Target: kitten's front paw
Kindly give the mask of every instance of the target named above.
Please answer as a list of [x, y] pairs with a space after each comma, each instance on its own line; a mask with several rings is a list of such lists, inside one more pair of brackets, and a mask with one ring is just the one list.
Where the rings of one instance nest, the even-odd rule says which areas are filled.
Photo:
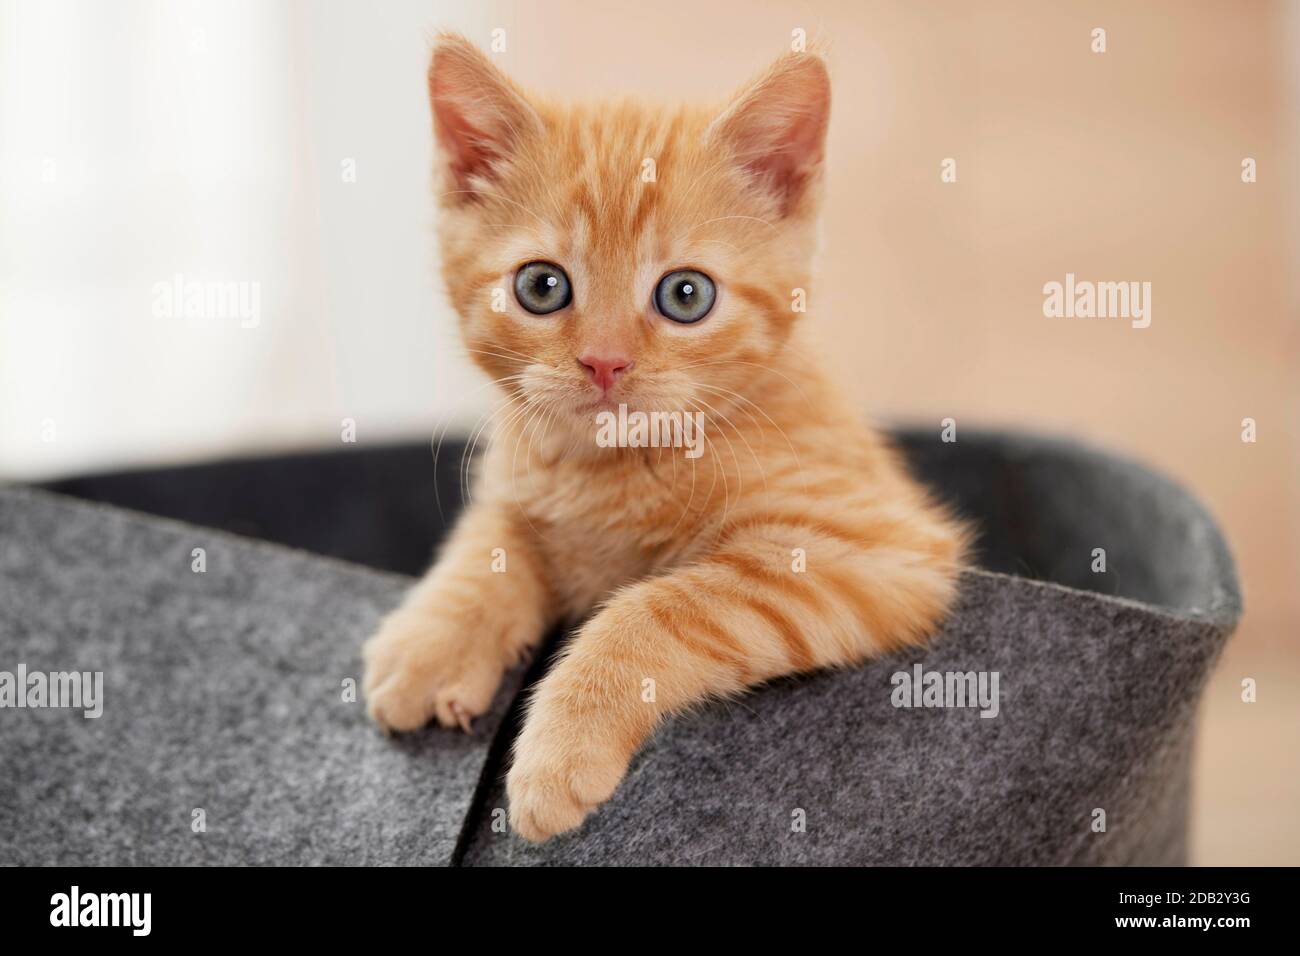
[[514, 762], [507, 779], [511, 828], [529, 841], [539, 842], [579, 826], [588, 814], [611, 796], [626, 772], [630, 757], [603, 740], [598, 729], [582, 726], [547, 707], [535, 707], [516, 743]]
[[376, 634], [363, 645], [365, 672], [363, 686], [370, 717], [386, 731], [415, 730], [435, 718], [445, 727], [459, 726], [469, 733], [472, 719], [488, 710], [504, 669], [499, 652], [481, 635], [463, 633], [454, 621], [403, 608], [385, 618]]

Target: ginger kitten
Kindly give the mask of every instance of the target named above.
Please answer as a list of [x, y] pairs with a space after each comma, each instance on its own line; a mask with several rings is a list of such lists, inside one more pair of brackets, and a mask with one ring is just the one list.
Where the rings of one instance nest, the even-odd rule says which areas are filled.
[[[505, 394], [473, 498], [433, 568], [365, 645], [365, 687], [370, 715], [386, 730], [411, 730], [431, 720], [463, 727], [489, 707], [503, 673], [560, 621], [586, 618], [533, 693], [508, 778], [511, 826], [534, 842], [573, 828], [614, 792], [635, 752], [663, 719], [708, 698], [735, 694], [782, 675], [850, 663], [927, 638], [951, 606], [964, 556], [965, 532], [910, 479], [895, 456], [795, 341], [803, 316], [791, 303], [809, 285], [830, 101], [828, 70], [817, 54], [787, 54], [723, 108], [658, 109], [630, 103], [565, 107], [527, 96], [463, 37], [441, 37], [427, 74], [439, 154], [440, 235], [444, 276], [470, 353]], [[624, 405], [627, 412], [703, 413], [705, 454], [689, 458], [681, 448], [615, 447], [597, 440], [598, 416]]]

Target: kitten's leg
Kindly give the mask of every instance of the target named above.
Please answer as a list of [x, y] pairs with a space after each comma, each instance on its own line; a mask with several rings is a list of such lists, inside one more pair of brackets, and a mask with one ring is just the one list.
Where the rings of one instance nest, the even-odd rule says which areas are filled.
[[517, 744], [508, 782], [511, 825], [534, 842], [572, 828], [616, 790], [631, 757], [662, 718], [710, 697], [729, 695], [782, 675], [857, 661], [890, 648], [923, 640], [940, 621], [954, 597], [961, 549], [960, 532], [939, 520], [923, 531], [867, 546], [854, 542], [853, 529], [799, 529], [758, 522], [728, 539], [700, 563], [642, 582], [620, 592], [580, 630], [558, 664], [539, 685]]
[[364, 688], [371, 717], [385, 729], [410, 731], [435, 718], [444, 726], [459, 725], [468, 731], [470, 719], [488, 709], [505, 669], [540, 640], [555, 618], [541, 565], [530, 544], [528, 529], [518, 527], [507, 505], [484, 503], [472, 505], [460, 519], [444, 551], [423, 580], [410, 591], [402, 605], [385, 618], [376, 634], [364, 645]]

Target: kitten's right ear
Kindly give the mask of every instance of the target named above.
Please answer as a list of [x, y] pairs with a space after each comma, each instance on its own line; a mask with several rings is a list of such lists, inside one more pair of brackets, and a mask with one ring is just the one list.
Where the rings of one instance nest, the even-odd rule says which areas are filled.
[[[450, 190], [471, 190], [491, 179], [501, 164], [508, 160], [519, 142], [542, 129], [540, 117], [514, 85], [480, 50], [463, 36], [442, 33], [435, 44], [428, 74], [428, 84], [437, 144], [443, 156]], [[446, 197], [454, 202], [473, 198], [463, 193]]]
[[738, 95], [729, 106], [710, 126], [707, 135], [722, 147], [753, 181], [773, 194], [787, 214], [800, 207], [809, 191], [807, 187], [819, 176], [824, 162], [826, 134], [830, 110], [830, 80], [826, 64], [819, 52], [788, 53]]

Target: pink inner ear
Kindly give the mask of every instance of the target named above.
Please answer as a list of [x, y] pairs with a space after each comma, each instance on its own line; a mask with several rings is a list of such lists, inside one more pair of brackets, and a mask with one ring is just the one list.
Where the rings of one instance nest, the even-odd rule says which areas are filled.
[[428, 78], [436, 138], [447, 159], [449, 171], [459, 188], [466, 188], [472, 178], [490, 175], [493, 165], [508, 156], [516, 138], [537, 125], [537, 118], [531, 107], [514, 89], [506, 78], [483, 55], [463, 41], [453, 41], [436, 49]]
[[719, 132], [730, 142], [739, 163], [782, 202], [783, 210], [787, 212], [803, 197], [805, 188], [822, 163], [830, 102], [829, 79], [822, 61], [813, 55], [784, 59], [767, 75], [742, 94], [718, 121]]
[[472, 176], [485, 174], [492, 163], [500, 154], [492, 145], [492, 139], [469, 119], [461, 109], [462, 104], [439, 94], [435, 84], [433, 91], [435, 130], [438, 142], [446, 152], [449, 168], [455, 180], [463, 187]]
[[823, 157], [824, 124], [813, 117], [798, 116], [790, 118], [790, 124], [777, 131], [768, 139], [755, 144], [757, 155], [745, 165], [788, 203], [793, 203], [802, 193], [809, 177], [816, 171]]

